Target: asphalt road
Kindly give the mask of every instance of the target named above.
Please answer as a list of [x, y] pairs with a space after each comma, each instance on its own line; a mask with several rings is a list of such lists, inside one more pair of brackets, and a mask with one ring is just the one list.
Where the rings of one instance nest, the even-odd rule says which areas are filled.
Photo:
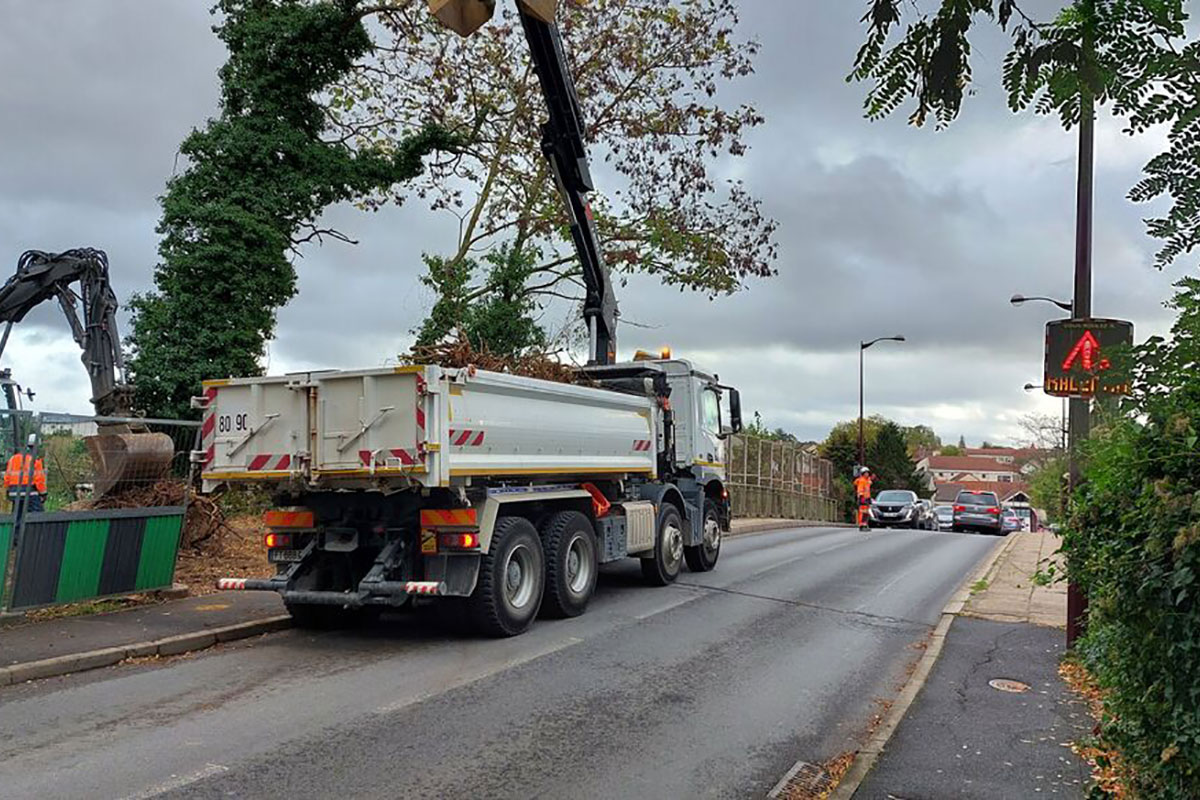
[[854, 748], [882, 699], [893, 698], [949, 596], [998, 540], [987, 537], [907, 531], [863, 533], [848, 529], [805, 529], [729, 539], [714, 573], [684, 575], [672, 588], [641, 587], [636, 561], [606, 570], [589, 613], [575, 620], [539, 622], [527, 635], [508, 640], [483, 640], [447, 634], [424, 615], [405, 615], [366, 630], [317, 634], [292, 630], [166, 662], [127, 665], [0, 690], [0, 798], [242, 797], [643, 798], [762, 796], [798, 758], [818, 763]]

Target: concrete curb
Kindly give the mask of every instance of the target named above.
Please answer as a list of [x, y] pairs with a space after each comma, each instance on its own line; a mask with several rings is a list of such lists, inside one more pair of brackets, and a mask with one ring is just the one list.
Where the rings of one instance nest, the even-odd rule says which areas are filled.
[[874, 765], [918, 694], [925, 684], [943, 648], [946, 635], [954, 618], [960, 614], [971, 596], [970, 587], [980, 580], [991, 576], [1002, 555], [1016, 542], [1015, 537], [1005, 537], [994, 546], [992, 551], [982, 564], [964, 580], [944, 608], [926, 649], [899, 695], [865, 745], [858, 750], [849, 768], [836, 788], [828, 796], [830, 800], [850, 800]]
[[220, 642], [227, 642], [288, 628], [292, 625], [290, 615], [279, 615], [261, 619], [148, 641], [72, 654], [0, 668], [0, 687], [28, 681], [110, 666], [129, 658], [152, 656], [167, 656], [206, 649]]

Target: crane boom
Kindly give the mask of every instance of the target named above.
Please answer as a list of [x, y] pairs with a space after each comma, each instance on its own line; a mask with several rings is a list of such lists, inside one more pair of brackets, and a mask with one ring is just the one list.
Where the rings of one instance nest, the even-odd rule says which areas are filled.
[[[545, 0], [517, 0], [518, 12], [549, 117], [541, 127], [541, 148], [550, 165], [557, 188], [566, 206], [572, 239], [580, 265], [585, 287], [583, 312], [590, 339], [589, 364], [606, 365], [615, 361], [618, 308], [608, 268], [604, 260], [587, 194], [594, 190], [585, 143], [586, 130], [581, 115], [574, 82], [568, 68], [559, 30], [553, 18], [557, 2]], [[467, 36], [490, 18], [495, 0], [431, 0], [430, 8], [441, 21], [461, 35]]]

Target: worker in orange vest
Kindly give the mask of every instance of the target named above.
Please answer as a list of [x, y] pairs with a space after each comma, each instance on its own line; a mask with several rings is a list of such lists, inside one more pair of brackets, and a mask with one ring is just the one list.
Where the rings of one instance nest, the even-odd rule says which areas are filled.
[[[18, 498], [23, 494], [27, 495], [26, 511], [39, 512], [44, 509], [44, 502], [47, 492], [47, 484], [46, 475], [42, 459], [28, 455], [17, 451], [8, 461], [4, 476], [4, 487], [7, 495], [15, 506]], [[33, 492], [28, 491], [32, 484]]]
[[858, 477], [853, 480], [857, 502], [857, 524], [860, 530], [869, 530], [867, 519], [868, 509], [871, 502], [871, 487], [873, 480], [873, 476], [868, 468], [864, 467], [860, 470]]

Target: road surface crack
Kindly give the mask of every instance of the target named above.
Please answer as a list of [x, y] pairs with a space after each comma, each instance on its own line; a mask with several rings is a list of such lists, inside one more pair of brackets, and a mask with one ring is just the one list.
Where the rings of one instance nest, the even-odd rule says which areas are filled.
[[673, 585], [706, 591], [724, 593], [797, 607], [806, 608], [854, 618], [883, 627], [899, 624], [906, 625], [913, 625], [932, 630], [936, 626], [922, 621], [839, 608], [811, 602], [776, 597], [723, 587], [707, 586], [685, 582], [677, 582]]

